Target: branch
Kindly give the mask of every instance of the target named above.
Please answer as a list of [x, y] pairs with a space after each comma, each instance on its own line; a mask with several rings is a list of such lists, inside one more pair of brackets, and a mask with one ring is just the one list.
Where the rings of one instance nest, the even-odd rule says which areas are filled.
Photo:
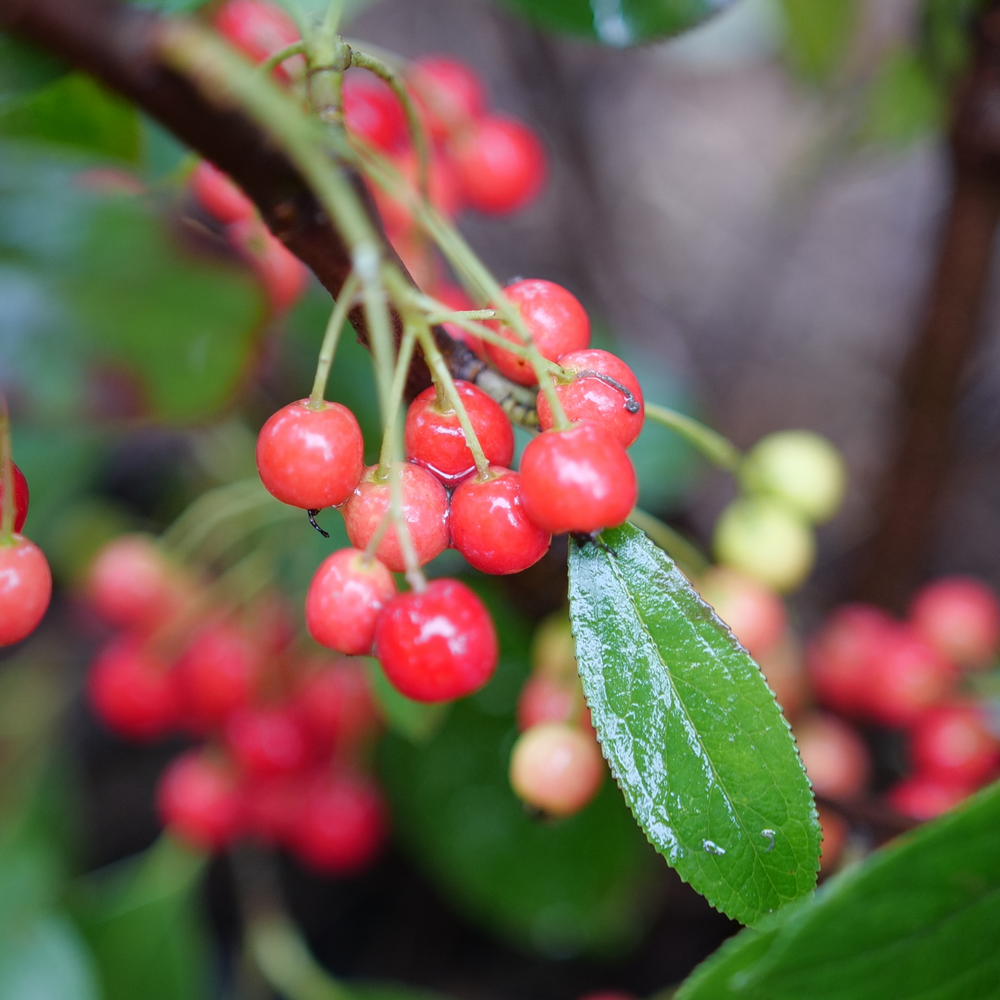
[[[75, 68], [88, 73], [144, 110], [192, 149], [234, 178], [256, 205], [269, 229], [309, 267], [332, 296], [337, 297], [352, 267], [349, 252], [299, 171], [253, 122], [239, 111], [210, 103], [189, 80], [166, 65], [160, 47], [165, 19], [153, 12], [111, 0], [0, 0], [0, 27], [56, 55]], [[455, 377], [473, 382], [485, 366], [464, 345], [450, 338], [442, 328], [435, 328], [435, 338]], [[416, 358], [406, 386], [410, 398], [432, 384], [423, 358]], [[360, 178], [350, 175], [380, 233], [382, 226]], [[368, 343], [363, 311], [358, 307], [349, 316], [362, 341]], [[386, 257], [399, 262], [383, 233]], [[398, 316], [393, 316], [398, 338], [402, 328]]]

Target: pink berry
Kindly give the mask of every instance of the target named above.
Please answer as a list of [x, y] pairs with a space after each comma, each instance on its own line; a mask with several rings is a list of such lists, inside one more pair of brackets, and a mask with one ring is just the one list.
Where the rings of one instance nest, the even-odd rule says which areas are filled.
[[856, 798], [863, 792], [869, 779], [870, 767], [869, 753], [864, 742], [855, 730], [837, 717], [826, 713], [813, 713], [795, 721], [794, 732], [800, 755], [816, 794], [834, 800]]
[[969, 796], [974, 790], [971, 786], [940, 776], [918, 774], [910, 777], [895, 785], [887, 794], [889, 805], [900, 814], [922, 822], [938, 817], [956, 806]]
[[[291, 16], [281, 7], [266, 0], [227, 0], [213, 15], [213, 23], [217, 31], [252, 61], [257, 63], [262, 62], [275, 53], [299, 40], [299, 30]], [[275, 75], [282, 79], [288, 79], [285, 69], [278, 67]], [[301, 65], [301, 56], [296, 59]]]
[[[562, 355], [584, 350], [588, 346], [590, 337], [590, 320], [581, 303], [567, 290], [555, 283], [541, 279], [526, 279], [506, 287], [503, 292], [512, 306], [519, 310], [525, 325], [542, 357], [554, 362]], [[486, 350], [490, 360], [503, 375], [521, 385], [532, 385], [536, 383], [535, 373], [529, 361], [493, 344], [486, 344]], [[520, 342], [516, 334], [504, 325], [497, 324], [497, 332], [514, 343]]]
[[245, 707], [234, 711], [226, 722], [225, 731], [226, 743], [233, 757], [244, 773], [253, 778], [266, 778], [295, 772], [302, 769], [308, 758], [308, 748], [305, 736], [294, 712], [282, 707], [253, 708]]
[[[556, 384], [556, 391], [568, 419], [572, 422], [588, 420], [599, 424], [614, 435], [626, 449], [639, 437], [644, 421], [644, 401], [640, 385], [630, 368], [621, 360], [608, 352], [596, 349], [576, 350], [563, 355], [557, 359], [560, 366], [577, 376], [568, 384]], [[553, 417], [546, 393], [538, 392], [537, 405], [540, 429], [547, 430], [553, 426]], [[609, 383], [586, 372], [594, 372], [620, 383], [629, 394]]]
[[594, 736], [568, 724], [551, 722], [534, 726], [523, 733], [514, 745], [510, 766], [510, 780], [515, 793], [526, 802], [554, 816], [568, 816], [580, 811], [594, 796], [602, 783], [605, 771], [601, 753]]
[[589, 717], [579, 683], [569, 683], [547, 676], [536, 674], [527, 679], [517, 702], [517, 725], [522, 732], [546, 722], [572, 722], [582, 718], [584, 713]]
[[943, 578], [926, 585], [915, 597], [910, 610], [911, 620], [918, 633], [944, 657], [960, 665], [974, 668], [988, 666], [996, 658], [1000, 637], [1000, 604], [994, 591], [982, 582], [971, 578], [958, 576]]
[[443, 56], [429, 56], [417, 60], [412, 67], [408, 81], [420, 106], [425, 124], [435, 139], [444, 139], [453, 133], [459, 132], [484, 115], [487, 103], [485, 89], [479, 76], [470, 66], [458, 60]]
[[408, 592], [396, 598], [385, 607], [376, 629], [375, 652], [388, 678], [399, 691], [411, 699], [424, 702], [448, 701], [468, 695], [485, 685], [492, 675], [498, 660], [497, 636], [491, 617], [477, 596], [467, 587], [455, 580], [437, 579], [428, 584], [425, 590]]
[[314, 639], [320, 644], [349, 655], [362, 655], [370, 652], [378, 616], [385, 604], [396, 595], [395, 582], [389, 570], [375, 558], [367, 562], [361, 549], [347, 548], [338, 551], [327, 557], [316, 572], [306, 597], [305, 612], [307, 628]]
[[513, 574], [528, 568], [544, 556], [551, 542], [551, 534], [537, 525], [526, 515], [521, 493], [521, 476], [505, 468], [491, 468], [491, 479], [468, 478], [455, 489], [451, 504], [452, 544], [474, 568], [488, 574]]
[[20, 642], [35, 630], [44, 616], [51, 598], [52, 580], [50, 568], [42, 551], [33, 543], [19, 534], [13, 534], [9, 543], [0, 543], [0, 647]]
[[258, 471], [266, 489], [283, 503], [309, 510], [316, 510], [344, 503], [358, 484], [363, 470], [363, 439], [360, 427], [352, 412], [342, 404], [325, 402], [314, 407], [305, 399], [287, 405], [271, 416], [264, 425], [258, 438], [256, 453]]
[[533, 522], [552, 534], [571, 532], [587, 533], [619, 525], [627, 519], [637, 500], [638, 490], [635, 474], [629, 458], [617, 440], [598, 425], [584, 422], [566, 431], [549, 431], [539, 435], [528, 444], [521, 461], [521, 495], [526, 512]]
[[343, 79], [343, 98], [345, 121], [347, 129], [386, 153], [398, 152], [405, 146], [407, 137], [407, 123], [402, 107], [392, 90], [385, 82], [368, 72], [348, 70]]
[[378, 731], [381, 721], [381, 713], [371, 688], [363, 661], [343, 659], [324, 662], [308, 674], [299, 687], [294, 700], [295, 710], [304, 729], [314, 746], [325, 751], [335, 748], [346, 751], [353, 750]]
[[[449, 501], [446, 491], [437, 478], [422, 467], [409, 463], [400, 463], [393, 467], [401, 478], [403, 516], [408, 526], [419, 564], [423, 565], [444, 551], [449, 542]], [[377, 479], [378, 466], [373, 466], [366, 469], [354, 493], [349, 497], [342, 510], [349, 539], [356, 548], [364, 550], [391, 505], [390, 481]], [[406, 568], [395, 526], [390, 524], [376, 550], [376, 557], [394, 572], [403, 572]]]
[[226, 225], [255, 218], [257, 213], [254, 205], [232, 180], [208, 161], [201, 160], [190, 176], [191, 191], [198, 203], [211, 215], [220, 222]]
[[171, 833], [197, 849], [210, 851], [225, 848], [235, 837], [240, 827], [240, 801], [234, 777], [225, 765], [196, 750], [180, 756], [172, 762], [162, 776], [157, 791], [157, 804], [160, 817]]
[[988, 725], [984, 712], [979, 706], [972, 704], [950, 704], [932, 708], [918, 719], [911, 731], [911, 758], [918, 772], [939, 777], [962, 785], [977, 786], [994, 774], [1000, 764], [1000, 741]]
[[842, 816], [833, 810], [819, 805], [817, 811], [822, 835], [820, 859], [822, 871], [827, 872], [835, 866], [841, 855], [848, 839], [850, 832], [849, 826]]
[[[431, 471], [446, 486], [454, 486], [476, 472], [473, 455], [468, 446], [456, 411], [448, 406], [447, 400], [439, 401], [436, 388], [430, 387], [419, 394], [408, 407], [404, 435], [407, 458]], [[508, 467], [514, 455], [514, 436], [510, 421], [499, 404], [471, 383], [459, 380], [455, 385], [486, 458], [491, 465]]]
[[291, 842], [301, 811], [310, 780], [309, 774], [291, 773], [262, 778], [245, 779], [239, 786], [241, 825], [248, 835], [268, 846], [284, 845]]
[[726, 567], [717, 566], [709, 569], [697, 583], [697, 588], [704, 600], [712, 606], [718, 615], [729, 627], [740, 642], [755, 659], [765, 657], [777, 648], [787, 629], [787, 614], [784, 603], [779, 596], [758, 581]]
[[266, 291], [272, 310], [278, 313], [283, 313], [292, 307], [303, 295], [308, 284], [309, 272], [305, 265], [258, 220], [242, 220], [229, 226], [228, 235], [230, 242], [246, 256]]

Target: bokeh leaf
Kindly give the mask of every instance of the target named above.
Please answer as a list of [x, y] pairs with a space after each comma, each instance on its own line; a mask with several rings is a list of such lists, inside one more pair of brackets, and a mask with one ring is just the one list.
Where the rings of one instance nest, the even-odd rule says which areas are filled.
[[563, 33], [591, 36], [610, 46], [623, 47], [678, 34], [693, 27], [731, 5], [735, 0], [503, 0], [504, 4], [516, 9], [541, 25]]
[[570, 608], [580, 674], [604, 753], [632, 811], [654, 846], [687, 882], [725, 914], [748, 925], [809, 892], [815, 885], [820, 837], [812, 795], [789, 730], [757, 666], [665, 554], [639, 530], [628, 524], [603, 533], [598, 542], [570, 543]]
[[861, 8], [859, 0], [780, 0], [785, 20], [785, 56], [792, 69], [809, 83], [823, 83], [830, 79], [840, 66], [853, 36]]
[[902, 145], [912, 142], [941, 127], [944, 120], [946, 105], [944, 91], [929, 74], [925, 65], [914, 53], [903, 51], [891, 55], [883, 61], [869, 87], [867, 113], [863, 131], [867, 139], [892, 145]]
[[993, 785], [955, 812], [912, 832], [827, 882], [814, 898], [780, 912], [758, 929], [745, 930], [699, 967], [677, 994], [677, 1000], [912, 1000], [917, 997], [939, 1000], [989, 1000], [1000, 996], [1000, 952], [996, 945], [996, 928], [1000, 926], [1000, 852], [996, 848], [996, 832], [1000, 824], [1000, 786]]
[[64, 65], [48, 53], [8, 34], [0, 32], [0, 112], [29, 93], [50, 83], [66, 72]]
[[44, 912], [35, 914], [16, 924], [5, 926], [0, 937], [0, 1000], [98, 1000], [101, 996], [92, 960], [80, 935], [69, 920], [62, 915]]

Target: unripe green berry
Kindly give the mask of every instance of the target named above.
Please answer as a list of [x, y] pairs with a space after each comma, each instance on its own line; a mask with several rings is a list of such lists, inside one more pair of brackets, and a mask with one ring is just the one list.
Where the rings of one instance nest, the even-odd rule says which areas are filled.
[[846, 481], [844, 463], [840, 454], [826, 438], [807, 430], [789, 430], [766, 435], [749, 451], [743, 470], [744, 483], [749, 490], [755, 493], [774, 497], [814, 523], [822, 523], [834, 515], [842, 502]]
[[798, 587], [810, 573], [815, 557], [815, 540], [810, 526], [799, 514], [780, 503], [764, 497], [746, 497], [734, 501], [722, 513], [716, 525], [714, 539], [714, 550], [719, 561], [752, 577], [780, 592], [788, 592]]

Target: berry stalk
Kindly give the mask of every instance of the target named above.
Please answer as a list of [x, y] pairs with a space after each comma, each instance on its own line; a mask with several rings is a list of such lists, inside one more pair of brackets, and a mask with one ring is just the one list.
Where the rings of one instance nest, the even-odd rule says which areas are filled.
[[325, 332], [319, 356], [313, 385], [310, 397], [310, 406], [319, 407], [323, 402], [333, 361], [340, 336], [347, 319], [348, 314], [355, 303], [355, 296], [359, 286], [359, 280], [356, 274], [352, 272], [345, 282], [337, 299]]
[[675, 432], [715, 464], [729, 472], [737, 472], [742, 462], [742, 454], [732, 442], [714, 430], [686, 415], [657, 404], [646, 402], [645, 407], [646, 416]]
[[0, 547], [13, 544], [15, 508], [15, 487], [13, 470], [12, 449], [9, 415], [6, 398], [0, 393], [0, 486], [2, 486], [2, 504], [0, 504]]

